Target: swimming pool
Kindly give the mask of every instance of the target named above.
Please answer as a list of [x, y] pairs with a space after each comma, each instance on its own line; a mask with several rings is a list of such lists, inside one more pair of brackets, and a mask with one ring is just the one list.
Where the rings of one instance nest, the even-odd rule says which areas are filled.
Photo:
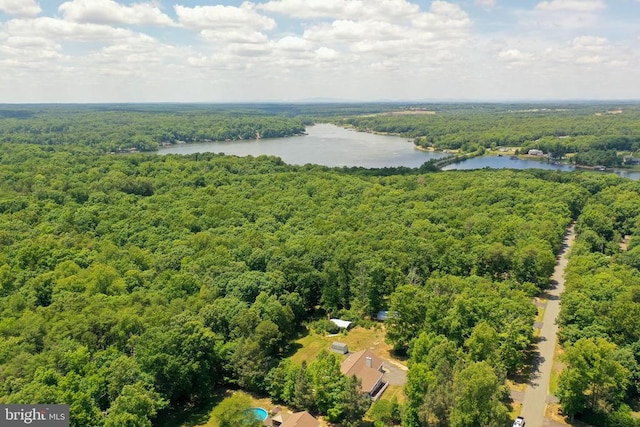
[[255, 416], [255, 418], [260, 421], [264, 421], [267, 418], [268, 414], [266, 410], [262, 408], [256, 407], [254, 408], [247, 409]]

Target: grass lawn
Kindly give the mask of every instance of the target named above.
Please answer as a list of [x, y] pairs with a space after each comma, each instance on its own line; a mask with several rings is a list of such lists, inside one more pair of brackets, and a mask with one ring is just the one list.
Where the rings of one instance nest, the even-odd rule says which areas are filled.
[[564, 364], [559, 360], [564, 351], [560, 345], [556, 343], [556, 348], [554, 354], [553, 366], [550, 379], [550, 389], [549, 391], [551, 395], [555, 395], [557, 391], [558, 387], [558, 382], [560, 374], [564, 368]]
[[383, 359], [391, 361], [396, 364], [406, 366], [405, 362], [394, 357], [391, 351], [392, 347], [385, 342], [385, 332], [382, 324], [370, 328], [356, 327], [347, 332], [345, 332], [335, 335], [323, 336], [313, 333], [297, 340], [293, 345], [299, 348], [290, 356], [290, 360], [296, 363], [309, 362], [315, 359], [318, 353], [324, 349], [329, 350], [332, 343], [335, 342], [347, 343], [350, 352], [356, 352], [365, 349], [369, 349]]
[[389, 385], [385, 391], [380, 398], [380, 400], [385, 400], [392, 401], [395, 397], [400, 405], [406, 403], [406, 397], [404, 393], [404, 389], [402, 386], [394, 385]]
[[[535, 322], [543, 322], [544, 316], [546, 310], [546, 306], [541, 306], [543, 307], [538, 306], [537, 309], [538, 309], [538, 313], [535, 319]], [[544, 302], [546, 302], [546, 300], [541, 301]]]
[[343, 337], [339, 336], [330, 338], [326, 338], [322, 336], [312, 333], [295, 341], [295, 345], [299, 348], [289, 359], [295, 363], [300, 364], [304, 361], [308, 363], [315, 359], [316, 355], [326, 348], [328, 351], [330, 346], [333, 341], [338, 341], [343, 342]]

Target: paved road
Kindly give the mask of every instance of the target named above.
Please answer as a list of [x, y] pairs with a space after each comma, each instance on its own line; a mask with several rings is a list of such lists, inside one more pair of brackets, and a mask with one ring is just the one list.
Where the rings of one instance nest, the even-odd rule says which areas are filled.
[[563, 245], [563, 249], [560, 255], [552, 277], [552, 285], [546, 294], [547, 302], [544, 316], [540, 331], [540, 340], [538, 346], [538, 354], [534, 362], [534, 368], [528, 385], [524, 394], [523, 403], [521, 414], [525, 419], [527, 427], [540, 427], [553, 425], [551, 421], [544, 418], [552, 368], [558, 328], [555, 322], [560, 310], [560, 295], [564, 290], [564, 271], [567, 265], [567, 253], [574, 241], [574, 229], [572, 225], [566, 233]]

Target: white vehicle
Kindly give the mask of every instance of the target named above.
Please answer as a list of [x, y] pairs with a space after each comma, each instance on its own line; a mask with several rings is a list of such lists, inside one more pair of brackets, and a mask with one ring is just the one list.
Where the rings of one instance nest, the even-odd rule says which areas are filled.
[[523, 417], [519, 416], [518, 416], [515, 420], [512, 427], [524, 427], [525, 425], [525, 421]]

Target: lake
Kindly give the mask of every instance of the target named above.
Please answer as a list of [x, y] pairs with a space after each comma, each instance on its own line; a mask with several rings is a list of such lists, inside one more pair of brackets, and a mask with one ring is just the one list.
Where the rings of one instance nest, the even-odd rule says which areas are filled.
[[268, 155], [280, 157], [286, 164], [303, 165], [309, 163], [332, 167], [357, 166], [368, 168], [394, 167], [403, 166], [415, 168], [431, 159], [443, 157], [447, 154], [417, 150], [412, 142], [396, 136], [377, 135], [349, 130], [329, 124], [318, 124], [306, 128], [307, 135], [282, 138], [188, 144], [184, 144], [159, 149], [158, 154], [191, 154], [201, 152], [211, 152], [242, 156], [250, 156]]
[[[282, 138], [189, 144], [182, 144], [159, 149], [158, 154], [191, 154], [201, 152], [212, 152], [240, 156], [252, 156], [267, 155], [280, 157], [284, 162], [295, 165], [316, 164], [332, 167], [354, 166], [369, 168], [394, 167], [402, 166], [416, 168], [431, 159], [445, 157], [446, 153], [419, 151], [410, 140], [396, 136], [379, 135], [355, 131], [328, 124], [317, 124], [306, 128], [308, 135]], [[543, 160], [513, 159], [509, 156], [500, 156], [491, 155], [473, 158], [459, 163], [446, 166], [442, 170], [461, 170], [490, 168], [529, 169], [534, 168], [551, 170], [570, 171], [577, 170], [573, 165], [551, 164]], [[640, 172], [621, 170], [610, 170], [602, 173], [613, 173], [636, 180], [640, 179]]]
[[564, 165], [560, 164], [556, 165], [546, 162], [546, 160], [517, 159], [513, 159], [509, 156], [486, 155], [488, 156], [475, 157], [459, 163], [448, 165], [442, 168], [444, 170], [463, 170], [489, 168], [496, 169], [529, 169], [534, 168], [551, 170], [572, 171], [576, 169], [573, 165]]
[[[518, 158], [512, 158], [508, 156], [487, 155], [473, 158], [467, 160], [459, 163], [448, 165], [442, 168], [444, 170], [466, 170], [487, 168], [498, 169], [531, 169], [535, 168], [548, 170], [571, 171], [581, 170], [584, 171], [588, 169], [580, 169], [572, 165], [560, 164], [551, 164], [544, 160], [537, 160]], [[636, 180], [640, 179], [640, 172], [621, 169], [609, 169], [598, 173], [614, 173], [620, 176]]]

